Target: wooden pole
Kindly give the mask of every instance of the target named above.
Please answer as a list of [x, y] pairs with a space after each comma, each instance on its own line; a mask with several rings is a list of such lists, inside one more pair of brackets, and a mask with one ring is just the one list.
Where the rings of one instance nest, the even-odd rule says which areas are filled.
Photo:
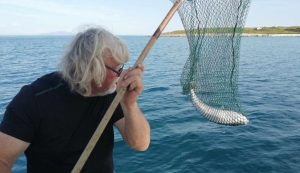
[[[80, 173], [80, 172], [91, 153], [102, 134], [104, 130], [111, 118], [117, 106], [120, 102], [126, 92], [126, 88], [121, 88], [118, 92], [107, 111], [88, 143], [85, 149], [81, 155], [79, 159], [75, 165], [71, 173]], [[144, 60], [156, 41], [175, 13], [180, 6], [182, 2], [182, 0], [176, 0], [176, 1], [166, 16], [152, 36], [151, 38], [135, 63], [134, 68], [139, 64], [142, 64]]]

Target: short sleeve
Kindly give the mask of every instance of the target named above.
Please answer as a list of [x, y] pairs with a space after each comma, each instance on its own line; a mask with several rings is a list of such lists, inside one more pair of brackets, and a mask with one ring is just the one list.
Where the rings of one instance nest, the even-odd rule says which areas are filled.
[[6, 134], [27, 142], [31, 143], [33, 139], [34, 135], [35, 127], [36, 129], [35, 117], [36, 113], [35, 112], [35, 105], [34, 98], [32, 90], [29, 86], [24, 86], [8, 105], [4, 114], [3, 120], [2, 121], [0, 125], [0, 131]]
[[119, 103], [114, 113], [112, 118], [112, 122], [113, 124], [124, 117], [123, 111], [121, 106]]
[[[124, 117], [124, 114], [121, 106], [120, 103], [119, 103], [115, 111], [114, 112], [114, 113], [111, 119], [111, 123], [113, 124]], [[113, 102], [114, 98], [116, 95], [116, 93], [112, 94], [111, 94], [109, 98], [110, 102], [110, 104]]]

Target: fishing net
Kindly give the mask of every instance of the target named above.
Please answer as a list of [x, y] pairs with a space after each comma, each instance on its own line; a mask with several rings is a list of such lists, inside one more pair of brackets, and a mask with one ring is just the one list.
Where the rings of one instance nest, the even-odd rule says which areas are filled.
[[[183, 69], [180, 81], [183, 89], [183, 93], [191, 95], [192, 102], [195, 106], [205, 117], [214, 122], [227, 125], [234, 125], [247, 124], [248, 120], [243, 114], [238, 99], [238, 83], [239, 63], [241, 35], [250, 3], [250, 0], [185, 0], [182, 4], [178, 11], [180, 17], [183, 24], [189, 45], [190, 53]], [[175, 0], [170, 1], [175, 2]]]

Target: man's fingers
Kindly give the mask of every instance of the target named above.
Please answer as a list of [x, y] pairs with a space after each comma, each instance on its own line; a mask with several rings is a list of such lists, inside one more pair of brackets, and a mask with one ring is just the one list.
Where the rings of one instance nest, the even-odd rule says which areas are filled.
[[131, 89], [140, 88], [143, 86], [142, 80], [138, 79], [137, 80], [133, 80], [133, 81], [129, 83]]
[[144, 65], [143, 64], [139, 64], [138, 63], [137, 68], [141, 69], [142, 72], [144, 72]]
[[137, 67], [138, 68], [132, 69], [130, 67], [125, 75], [125, 79], [129, 78], [136, 75], [142, 77], [144, 70], [144, 66], [139, 64]]

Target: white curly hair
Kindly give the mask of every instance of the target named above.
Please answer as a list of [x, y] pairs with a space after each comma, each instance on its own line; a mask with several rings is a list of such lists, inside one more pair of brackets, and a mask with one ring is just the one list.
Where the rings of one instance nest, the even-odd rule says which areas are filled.
[[90, 95], [92, 89], [91, 87], [93, 81], [95, 84], [100, 85], [105, 80], [106, 74], [106, 70], [105, 66], [104, 61], [107, 58], [113, 57], [116, 62], [123, 64], [127, 62], [129, 55], [127, 46], [117, 37], [111, 33], [104, 29], [100, 27], [94, 27], [86, 30], [82, 32], [78, 33], [72, 42], [69, 48], [64, 55], [60, 64], [60, 71], [64, 80], [68, 83], [72, 91], [75, 91], [84, 96]]

